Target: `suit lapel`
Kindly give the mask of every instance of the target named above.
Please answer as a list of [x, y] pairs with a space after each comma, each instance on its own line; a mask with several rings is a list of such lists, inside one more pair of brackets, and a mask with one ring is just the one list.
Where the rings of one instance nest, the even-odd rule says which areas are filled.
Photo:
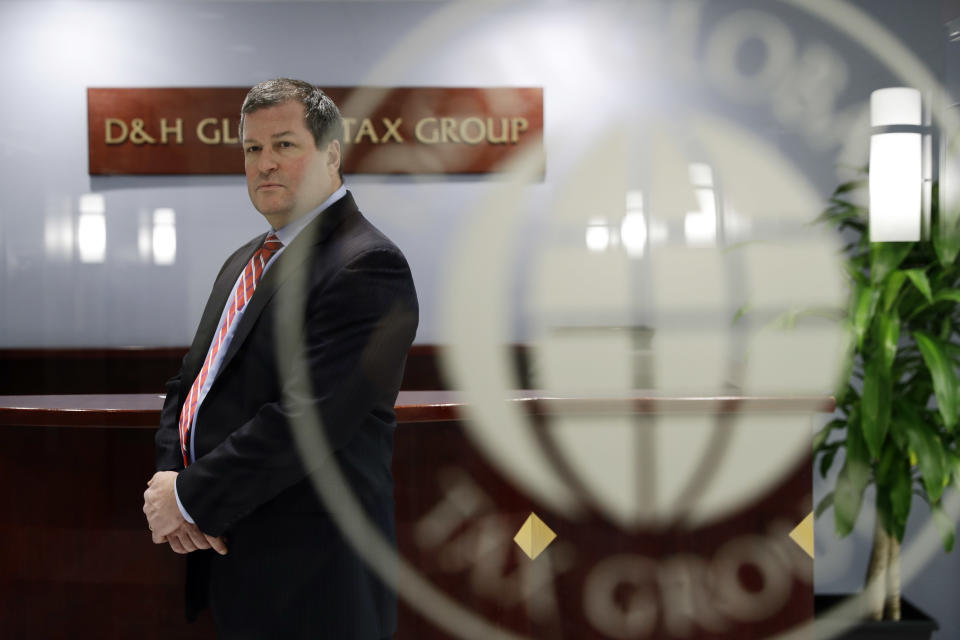
[[218, 327], [220, 318], [238, 278], [249, 260], [263, 242], [267, 234], [263, 234], [250, 242], [232, 255], [224, 265], [214, 284], [203, 313], [193, 342], [188, 353], [188, 359], [185, 365], [186, 378], [191, 384], [199, 373]]
[[[322, 212], [302, 230], [277, 258], [264, 275], [243, 312], [232, 339], [220, 365], [220, 371], [224, 370], [247, 338], [256, 322], [277, 291], [315, 251], [315, 247], [323, 242], [350, 214], [359, 212], [349, 191], [345, 196]], [[245, 265], [244, 261], [236, 273], [237, 278]], [[226, 302], [225, 297], [220, 306], [221, 311]], [[212, 331], [207, 345], [212, 338]]]

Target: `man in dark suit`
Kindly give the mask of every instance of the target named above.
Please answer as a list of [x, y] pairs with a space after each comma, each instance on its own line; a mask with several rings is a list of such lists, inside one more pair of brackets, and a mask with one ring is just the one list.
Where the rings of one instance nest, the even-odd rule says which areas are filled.
[[[299, 80], [279, 79], [262, 83], [250, 90], [241, 110], [241, 132], [248, 189], [253, 204], [271, 225], [271, 230], [230, 255], [217, 277], [192, 344], [178, 375], [169, 381], [157, 439], [157, 472], [147, 485], [144, 508], [155, 541], [187, 555], [187, 615], [190, 620], [209, 602], [222, 638], [296, 638], [377, 639], [392, 636], [396, 625], [396, 595], [358, 556], [313, 485], [340, 473], [371, 524], [393, 542], [394, 534], [391, 463], [395, 400], [418, 319], [417, 298], [407, 262], [397, 247], [364, 218], [342, 184], [341, 161], [343, 123], [337, 107], [320, 89]], [[305, 419], [328, 446], [329, 457], [311, 460], [301, 454], [294, 431]]]

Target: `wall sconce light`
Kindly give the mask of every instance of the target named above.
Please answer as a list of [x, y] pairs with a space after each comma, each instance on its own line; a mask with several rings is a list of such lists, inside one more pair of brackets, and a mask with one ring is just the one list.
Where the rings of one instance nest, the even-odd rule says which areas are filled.
[[104, 195], [95, 193], [89, 193], [81, 196], [79, 202], [80, 213], [77, 224], [77, 232], [76, 236], [80, 261], [84, 263], [101, 263], [105, 262], [106, 244], [105, 211]]
[[159, 208], [154, 210], [153, 215], [152, 246], [153, 262], [158, 265], [167, 265], [174, 264], [176, 260], [176, 238], [175, 211], [171, 208]]
[[635, 258], [642, 258], [645, 253], [648, 235], [644, 210], [643, 192], [639, 190], [631, 190], [626, 193], [626, 211], [620, 227], [620, 235], [622, 243], [628, 255]]
[[610, 229], [605, 219], [601, 218], [591, 218], [586, 229], [585, 239], [588, 250], [592, 252], [605, 252], [611, 244]]
[[717, 210], [713, 179], [713, 172], [709, 165], [702, 163], [693, 163], [688, 165], [689, 178], [699, 207], [698, 211], [687, 213], [684, 219], [684, 234], [688, 245], [692, 246], [707, 247], [717, 245]]
[[872, 133], [871, 138], [869, 168], [869, 230], [871, 242], [892, 242], [917, 241], [921, 239], [923, 209], [923, 168], [924, 131], [920, 92], [914, 88], [898, 87], [872, 91], [870, 104]]

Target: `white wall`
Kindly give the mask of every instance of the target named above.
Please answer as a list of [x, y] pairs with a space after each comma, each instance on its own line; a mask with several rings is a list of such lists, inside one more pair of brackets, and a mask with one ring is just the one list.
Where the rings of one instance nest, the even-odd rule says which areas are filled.
[[[242, 177], [91, 177], [86, 174], [86, 87], [241, 86], [279, 75], [301, 77], [330, 86], [360, 84], [477, 86], [520, 85], [545, 87], [546, 181], [528, 187], [514, 219], [519, 226], [502, 232], [520, 234], [517, 253], [495, 257], [523, 267], [544, 237], [581, 236], [586, 219], [564, 231], [544, 232], [563, 186], [584, 170], [579, 164], [611, 126], [630, 152], [628, 188], [647, 188], [653, 179], [650, 134], [669, 120], [668, 138], [684, 131], [676, 115], [694, 109], [712, 111], [761, 135], [796, 166], [820, 196], [828, 193], [836, 181], [830, 156], [806, 147], [804, 129], [783, 125], [763, 98], [738, 102], [706, 81], [701, 47], [720, 15], [749, 6], [744, 3], [705, 6], [698, 31], [670, 30], [677, 3], [592, 2], [504, 3], [360, 2], [285, 3], [261, 2], [0, 2], [0, 73], [7, 88], [0, 125], [0, 163], [4, 189], [0, 212], [0, 346], [184, 345], [189, 342], [215, 271], [229, 251], [265, 228], [244, 193]], [[504, 182], [497, 178], [397, 178], [359, 176], [347, 178], [365, 212], [406, 251], [418, 283], [423, 311], [418, 342], [444, 342], [439, 302], [453, 242], [477, 213], [475, 204]], [[797, 44], [796, 64], [803, 49], [819, 42], [856, 64], [838, 95], [840, 105], [861, 104], [869, 88], [889, 79], [890, 73], [822, 23], [800, 12], [779, 8], [779, 21]], [[103, 264], [81, 264], [76, 247], [80, 196], [91, 192], [104, 194], [107, 250]], [[178, 247], [176, 264], [160, 266], [144, 261], [136, 249], [140, 230], [158, 206], [175, 209]], [[526, 332], [520, 300], [530, 287], [520, 277], [511, 286], [510, 338], [523, 338]], [[645, 296], [638, 295], [633, 316], [645, 321]]]

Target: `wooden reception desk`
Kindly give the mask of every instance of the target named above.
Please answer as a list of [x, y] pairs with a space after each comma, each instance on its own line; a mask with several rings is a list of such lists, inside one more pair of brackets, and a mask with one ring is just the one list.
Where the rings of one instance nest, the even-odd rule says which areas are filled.
[[[507, 478], [475, 446], [465, 430], [466, 408], [456, 391], [404, 391], [398, 399], [394, 463], [399, 553], [438, 589], [473, 615], [527, 638], [762, 638], [812, 619], [812, 561], [785, 539], [784, 523], [797, 523], [810, 510], [811, 462], [808, 455], [784, 473], [783, 480], [722, 520], [694, 528], [623, 529], [592, 511], [574, 521], [536, 501]], [[157, 394], [0, 396], [0, 630], [9, 638], [214, 638], [209, 615], [190, 626], [183, 622], [183, 560], [164, 546], [152, 545], [141, 510], [144, 485], [153, 472], [153, 436], [162, 400]], [[542, 426], [552, 415], [809, 414], [833, 409], [830, 398], [657, 398], [642, 394], [615, 400], [546, 397], [535, 392], [518, 392], [503, 401], [522, 407], [532, 422]], [[738, 543], [769, 545], [772, 554], [798, 569], [778, 583], [786, 590], [769, 616], [735, 616], [726, 605], [702, 604], [706, 613], [698, 612], [697, 600], [716, 596], [698, 578], [697, 570], [720, 571], [724, 552]], [[557, 542], [539, 560], [528, 560], [511, 540], [531, 512], [535, 513], [557, 533]], [[600, 570], [618, 563], [655, 569], [660, 581], [647, 584], [627, 574], [599, 606], [584, 594], [585, 584], [596, 585]], [[399, 638], [451, 638], [409, 606], [401, 605]], [[762, 597], [772, 587], [764, 569], [745, 560], [733, 567], [745, 597]], [[425, 544], [424, 520], [457, 505], [466, 511], [443, 536]], [[639, 618], [628, 610], [652, 601], [653, 626], [630, 628]], [[685, 597], [694, 599], [693, 609], [677, 608], [672, 588], [686, 588]], [[550, 561], [553, 573], [531, 580], [530, 566], [542, 569]], [[598, 620], [597, 607], [609, 606], [608, 624]], [[464, 495], [485, 507], [467, 511]], [[666, 574], [674, 576], [679, 586], [663, 582]], [[628, 626], [618, 628], [618, 610]]]

